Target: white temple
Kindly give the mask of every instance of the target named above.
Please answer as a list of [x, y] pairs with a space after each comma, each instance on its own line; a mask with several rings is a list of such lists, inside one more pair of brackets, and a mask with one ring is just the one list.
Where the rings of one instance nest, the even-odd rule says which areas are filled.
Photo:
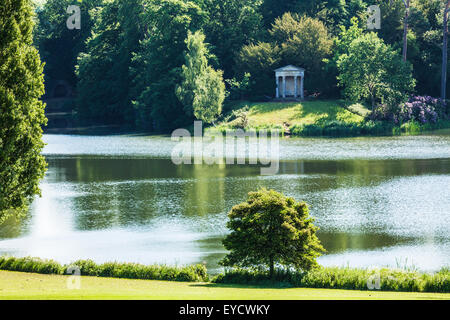
[[298, 99], [296, 98], [304, 99], [304, 75], [305, 69], [297, 67], [292, 65], [289, 65], [275, 70], [276, 78], [276, 98], [280, 98], [284, 99], [287, 98], [291, 98]]

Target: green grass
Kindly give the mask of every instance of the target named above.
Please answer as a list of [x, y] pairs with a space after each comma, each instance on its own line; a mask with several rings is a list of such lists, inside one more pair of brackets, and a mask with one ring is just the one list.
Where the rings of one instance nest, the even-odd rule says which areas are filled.
[[[318, 100], [316, 101], [294, 102], [242, 102], [236, 103], [230, 108], [237, 110], [245, 106], [249, 107], [248, 115], [250, 127], [261, 127], [269, 125], [274, 127], [279, 126], [287, 125], [287, 126], [315, 124], [319, 122], [330, 121], [337, 121], [345, 123], [360, 123], [364, 121], [364, 117], [359, 114], [368, 112], [369, 111], [359, 104], [358, 110], [351, 112], [345, 108], [341, 102], [337, 100]], [[230, 122], [222, 125], [233, 126], [234, 119]]]
[[[77, 266], [81, 275], [90, 277], [168, 281], [189, 282], [205, 282], [210, 281], [215, 284], [254, 285], [269, 285], [273, 287], [286, 287], [332, 289], [359, 290], [367, 290], [367, 281], [372, 278], [374, 270], [365, 269], [330, 267], [322, 267], [306, 272], [291, 270], [277, 269], [271, 278], [265, 268], [227, 269], [225, 273], [217, 275], [211, 280], [204, 265], [198, 265], [179, 267], [160, 265], [146, 265], [131, 263], [110, 262], [98, 264], [91, 260], [79, 260], [67, 265], [61, 265], [57, 261], [28, 257], [18, 258], [14, 257], [0, 256], [0, 270], [32, 273], [61, 275], [72, 274], [74, 266]], [[424, 292], [435, 292], [450, 293], [450, 270], [445, 268], [435, 274], [421, 273], [414, 270], [399, 270], [383, 268], [377, 272], [380, 282], [380, 288], [385, 291]]]
[[347, 299], [405, 300], [430, 299], [450, 300], [450, 294], [434, 293], [416, 293], [369, 291], [293, 288], [272, 288], [259, 286], [214, 284], [207, 283], [172, 282], [89, 277], [81, 277], [81, 290], [71, 290], [67, 289], [68, 276], [56, 275], [47, 275], [4, 271], [0, 271], [0, 299], [134, 299], [169, 300], [297, 300], [307, 299], [309, 300], [330, 299], [334, 300]]
[[368, 290], [368, 281], [378, 281], [381, 290], [385, 291], [406, 292], [435, 292], [450, 293], [450, 271], [447, 267], [435, 273], [422, 273], [412, 269], [393, 269], [383, 268], [376, 270], [345, 267], [321, 267], [307, 272], [279, 269], [275, 270], [274, 275], [271, 277], [266, 269], [251, 268], [241, 269], [229, 269], [223, 274], [215, 276], [211, 281], [215, 283], [230, 284], [268, 284], [272, 283], [280, 286], [310, 288], [334, 289], [357, 290]]

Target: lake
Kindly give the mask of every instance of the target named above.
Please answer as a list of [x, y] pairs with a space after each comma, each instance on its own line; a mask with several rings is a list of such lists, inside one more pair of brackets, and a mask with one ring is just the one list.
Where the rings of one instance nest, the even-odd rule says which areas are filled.
[[211, 272], [221, 271], [217, 263], [226, 253], [220, 242], [227, 233], [227, 214], [233, 206], [245, 200], [247, 193], [261, 187], [271, 188], [309, 204], [311, 214], [320, 228], [319, 237], [328, 252], [318, 260], [323, 265], [366, 267], [399, 267], [412, 266], [424, 271], [434, 271], [450, 264], [450, 133], [416, 136], [359, 138], [341, 139], [282, 139], [280, 143], [280, 171], [275, 176], [261, 176], [259, 166], [241, 165], [174, 165], [169, 157], [175, 145], [169, 137], [153, 137], [126, 135], [116, 136], [88, 136], [44, 135], [46, 145], [44, 152], [50, 167], [41, 185], [42, 197], [35, 200], [30, 208], [29, 217], [19, 223], [12, 222], [0, 229], [0, 254], [49, 258], [65, 263], [80, 259], [92, 259], [98, 262], [114, 261], [178, 265], [205, 263]]

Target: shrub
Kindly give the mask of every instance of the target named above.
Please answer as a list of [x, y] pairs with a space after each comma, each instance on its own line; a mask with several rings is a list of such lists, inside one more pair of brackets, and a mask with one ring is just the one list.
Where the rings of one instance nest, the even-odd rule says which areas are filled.
[[0, 270], [14, 271], [47, 274], [63, 274], [63, 268], [60, 264], [55, 261], [51, 260], [43, 260], [43, 259], [27, 257], [21, 258], [8, 257], [2, 256], [0, 259]]
[[67, 274], [67, 269], [72, 266], [76, 266], [80, 268], [80, 271], [81, 275], [90, 276], [98, 276], [99, 271], [97, 266], [94, 261], [90, 260], [78, 260], [73, 263], [65, 268], [64, 273]]
[[108, 262], [103, 264], [98, 265], [91, 260], [79, 260], [67, 265], [63, 266], [52, 260], [45, 260], [37, 258], [20, 258], [0, 256], [0, 270], [48, 274], [67, 274], [70, 267], [76, 266], [80, 268], [81, 275], [86, 276], [92, 276], [118, 278], [150, 280], [184, 281], [195, 282], [200, 282], [208, 281], [207, 268], [203, 265], [199, 265], [180, 267], [176, 267], [153, 265], [146, 265], [131, 263]]
[[411, 96], [407, 102], [398, 106], [387, 105], [387, 104], [378, 105], [369, 117], [372, 120], [392, 122], [397, 125], [400, 125], [409, 122], [417, 122], [421, 124], [435, 124], [440, 120], [448, 120], [450, 115], [448, 108], [448, 104], [444, 101], [438, 98], [434, 98], [429, 96]]
[[305, 272], [287, 269], [278, 269], [274, 271], [274, 276], [271, 278], [267, 270], [254, 268], [250, 269], [228, 269], [222, 274], [215, 276], [211, 281], [215, 283], [230, 284], [265, 285], [316, 288], [342, 289], [353, 290], [369, 290], [367, 282], [379, 276], [380, 282], [380, 289], [384, 291], [432, 292], [439, 292], [446, 293], [450, 292], [450, 269], [443, 269], [439, 272], [434, 274], [429, 274], [412, 271], [385, 269], [376, 270], [332, 267], [322, 267]]
[[295, 125], [291, 127], [291, 133], [296, 136], [303, 136], [307, 137], [316, 136], [343, 137], [352, 137], [364, 135], [392, 135], [394, 126], [393, 124], [377, 121], [370, 120], [362, 123], [348, 123], [340, 121], [325, 121], [317, 124], [299, 125]]
[[402, 122], [411, 121], [417, 121], [423, 124], [430, 123], [436, 123], [440, 119], [447, 119], [448, 117], [446, 106], [446, 102], [440, 99], [429, 97], [431, 96], [412, 96], [408, 102], [404, 104], [400, 107], [400, 111], [398, 117], [398, 121]]
[[272, 277], [275, 265], [281, 265], [309, 270], [317, 266], [316, 258], [325, 251], [315, 233], [319, 229], [313, 225], [313, 219], [309, 216], [308, 207], [305, 202], [298, 202], [293, 199], [273, 190], [261, 189], [258, 192], [249, 192], [247, 201], [233, 207], [229, 215], [227, 227], [233, 231], [223, 240], [224, 247], [231, 252], [220, 263], [225, 266], [239, 266], [244, 267], [255, 266], [268, 267]]

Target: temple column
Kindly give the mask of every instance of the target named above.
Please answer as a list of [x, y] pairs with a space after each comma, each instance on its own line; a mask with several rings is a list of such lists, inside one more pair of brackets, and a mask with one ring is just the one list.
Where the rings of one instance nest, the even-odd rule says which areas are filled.
[[283, 98], [286, 98], [286, 76], [281, 77], [283, 78]]
[[298, 88], [297, 90], [298, 85], [297, 87], [298, 76], [294, 76], [294, 85], [295, 83], [294, 88], [294, 98], [298, 98], [297, 97]]
[[304, 97], [304, 76], [302, 76], [301, 79], [300, 86], [300, 90], [301, 98], [303, 101]]
[[276, 79], [276, 98], [279, 98], [279, 78], [277, 74]]

